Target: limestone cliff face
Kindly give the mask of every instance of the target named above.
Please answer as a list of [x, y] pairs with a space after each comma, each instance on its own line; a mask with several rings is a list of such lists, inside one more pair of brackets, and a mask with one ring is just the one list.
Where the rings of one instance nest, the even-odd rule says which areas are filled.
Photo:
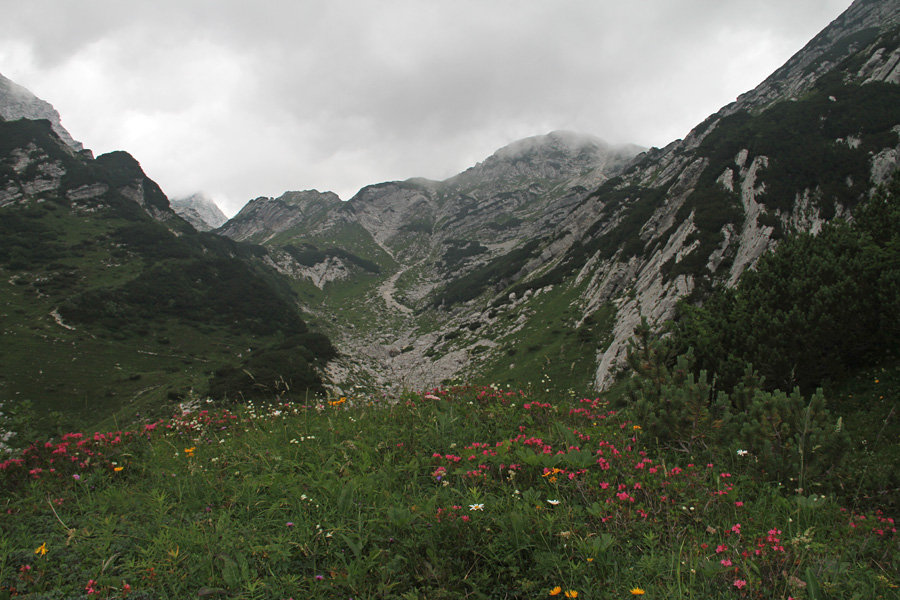
[[38, 120], [49, 120], [55, 133], [69, 146], [77, 151], [83, 151], [83, 145], [74, 139], [62, 125], [60, 115], [51, 104], [37, 97], [27, 89], [0, 75], [0, 118], [9, 121], [21, 119]]

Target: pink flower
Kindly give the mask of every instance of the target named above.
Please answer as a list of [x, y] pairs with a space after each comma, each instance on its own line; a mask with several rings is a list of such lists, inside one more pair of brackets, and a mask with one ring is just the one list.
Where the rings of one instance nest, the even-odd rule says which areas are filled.
[[740, 534], [740, 530], [741, 526], [738, 522], [738, 524], [735, 524], [731, 529], [731, 531], [737, 534]]
[[732, 562], [731, 560], [726, 558], [727, 559], [723, 559], [719, 562], [724, 566], [728, 567], [732, 566]]
[[737, 588], [741, 589], [746, 586], [747, 582], [744, 580], [737, 579], [739, 580], [735, 580], [733, 585]]
[[716, 549], [716, 553], [720, 553], [728, 550], [728, 547], [725, 545], [719, 544]]
[[736, 501], [734, 506], [741, 507], [745, 504], [741, 501]]

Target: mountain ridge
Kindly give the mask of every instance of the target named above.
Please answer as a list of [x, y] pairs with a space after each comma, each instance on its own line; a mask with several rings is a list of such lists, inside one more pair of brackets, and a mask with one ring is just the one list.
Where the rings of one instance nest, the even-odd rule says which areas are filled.
[[[795, 231], [816, 231], [827, 220], [847, 215], [900, 165], [900, 114], [895, 106], [900, 8], [891, 3], [858, 0], [766, 80], [664, 148], [651, 148], [593, 179], [590, 168], [557, 171], [554, 159], [572, 160], [572, 153], [552, 151], [554, 133], [544, 139], [546, 152], [531, 163], [518, 153], [533, 142], [516, 141], [473, 167], [440, 183], [416, 180], [369, 185], [337, 210], [320, 214], [315, 226], [307, 228], [302, 219], [290, 222], [296, 238], [321, 247], [342, 248], [343, 236], [329, 234], [354, 222], [361, 228], [351, 249], [358, 257], [379, 262], [382, 274], [364, 273], [345, 263], [318, 263], [320, 290], [359, 286], [374, 278], [369, 299], [337, 302], [312, 293], [309, 304], [328, 311], [382, 310], [378, 324], [332, 331], [335, 339], [351, 340], [369, 327], [365, 343], [346, 342], [348, 356], [359, 351], [378, 356], [357, 368], [372, 373], [422, 373], [409, 380], [424, 386], [439, 378], [501, 372], [504, 361], [511, 373], [520, 368], [518, 344], [546, 321], [537, 305], [555, 297], [570, 296], [567, 328], [573, 335], [596, 315], [615, 311], [616, 317], [598, 336], [592, 385], [602, 390], [612, 384], [623, 366], [628, 339], [643, 317], [657, 327], [674, 316], [679, 299], [699, 300], [715, 285], [731, 285], [783, 236]], [[283, 238], [273, 237], [264, 244], [276, 255]], [[299, 282], [304, 279], [303, 269], [282, 268]], [[556, 359], [574, 360], [566, 351]]]

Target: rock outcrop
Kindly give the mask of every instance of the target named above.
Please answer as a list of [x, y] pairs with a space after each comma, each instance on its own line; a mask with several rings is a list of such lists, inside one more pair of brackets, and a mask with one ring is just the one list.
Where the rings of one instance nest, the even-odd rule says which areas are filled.
[[22, 119], [37, 120], [49, 120], [54, 131], [67, 145], [77, 151], [84, 150], [83, 145], [74, 139], [62, 125], [60, 115], [51, 104], [37, 97], [28, 90], [0, 74], [0, 118], [7, 121]]
[[186, 197], [171, 199], [170, 206], [176, 213], [187, 221], [198, 231], [209, 231], [217, 228], [224, 224], [228, 219], [211, 198], [203, 193], [196, 193]]

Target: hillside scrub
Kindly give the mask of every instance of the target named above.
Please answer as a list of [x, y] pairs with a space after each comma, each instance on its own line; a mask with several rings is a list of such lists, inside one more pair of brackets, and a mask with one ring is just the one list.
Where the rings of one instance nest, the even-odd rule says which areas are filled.
[[90, 434], [73, 433], [32, 445], [0, 464], [0, 485], [6, 498], [0, 528], [0, 595], [34, 598], [181, 598], [222, 595], [244, 598], [621, 598], [625, 597], [800, 598], [896, 598], [900, 556], [895, 525], [890, 514], [846, 510], [831, 496], [788, 490], [760, 479], [754, 452], [727, 443], [694, 455], [662, 451], [631, 411], [614, 411], [603, 399], [531, 395], [511, 388], [462, 386], [394, 397], [334, 398], [311, 404], [277, 404], [184, 413], [165, 420], [137, 423], [128, 431]]
[[692, 347], [698, 368], [716, 376], [721, 390], [735, 386], [743, 376], [747, 363], [764, 378], [766, 389], [791, 389], [797, 385], [807, 394], [829, 380], [837, 380], [849, 369], [860, 367], [875, 358], [896, 353], [900, 339], [900, 177], [896, 176], [856, 213], [853, 223], [838, 221], [826, 224], [818, 234], [801, 233], [784, 239], [773, 252], [761, 257], [755, 270], [746, 271], [735, 288], [718, 288], [699, 308], [682, 301], [673, 331], [676, 350], [682, 354]]

